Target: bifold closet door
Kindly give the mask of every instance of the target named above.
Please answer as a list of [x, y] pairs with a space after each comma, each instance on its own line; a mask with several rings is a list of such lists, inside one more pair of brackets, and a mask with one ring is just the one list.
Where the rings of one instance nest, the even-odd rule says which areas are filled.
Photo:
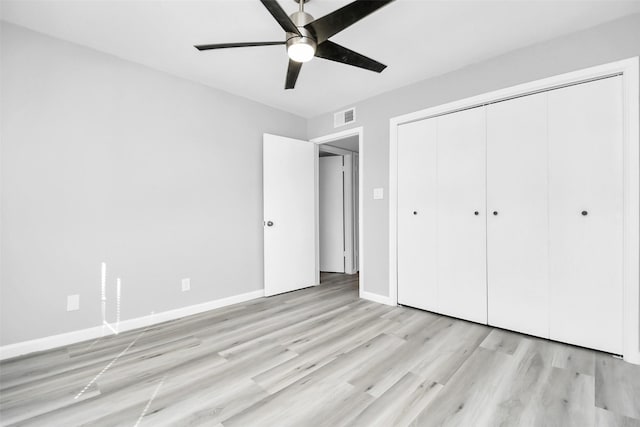
[[436, 253], [436, 182], [437, 164], [436, 119], [429, 119], [398, 126], [398, 215], [397, 229], [398, 261], [398, 303], [433, 311], [437, 311], [436, 300], [437, 296], [436, 285], [437, 274]]
[[548, 337], [548, 249], [547, 170], [547, 93], [541, 93], [487, 105], [487, 226], [488, 310], [488, 324], [543, 337]]
[[486, 141], [485, 120], [485, 109], [480, 107], [437, 117], [437, 274], [438, 312], [455, 317], [482, 323], [487, 323], [486, 253], [485, 164]]
[[572, 86], [549, 92], [549, 174], [550, 244], [550, 338], [557, 340], [618, 354], [622, 353], [623, 309], [622, 266], [623, 230], [623, 150], [622, 77], [614, 77]]

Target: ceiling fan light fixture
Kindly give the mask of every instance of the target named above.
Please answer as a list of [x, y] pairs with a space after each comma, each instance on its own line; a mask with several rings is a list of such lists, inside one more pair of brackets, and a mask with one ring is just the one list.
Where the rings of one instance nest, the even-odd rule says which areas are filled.
[[301, 63], [310, 61], [315, 55], [317, 45], [315, 39], [310, 31], [303, 26], [314, 20], [313, 16], [303, 11], [303, 6], [306, 1], [299, 1], [300, 5], [300, 10], [290, 15], [291, 22], [296, 26], [298, 33], [287, 32], [287, 39], [286, 44], [288, 57], [293, 61]]
[[304, 11], [304, 4], [310, 0], [294, 0], [299, 6], [299, 10], [288, 16], [277, 0], [259, 0], [286, 33], [285, 40], [277, 41], [225, 43], [198, 45], [194, 46], [199, 51], [240, 47], [286, 45], [287, 53], [289, 58], [285, 83], [285, 90], [294, 88], [303, 63], [309, 61], [316, 56], [323, 59], [342, 63], [379, 73], [385, 69], [386, 65], [332, 42], [329, 38], [342, 31], [394, 0], [355, 0], [317, 20]]
[[305, 42], [305, 38], [299, 38], [301, 39], [297, 42], [292, 43], [287, 45], [287, 53], [290, 59], [296, 62], [300, 62], [301, 63], [310, 61], [314, 57], [316, 49], [315, 44], [311, 39], [309, 42]]

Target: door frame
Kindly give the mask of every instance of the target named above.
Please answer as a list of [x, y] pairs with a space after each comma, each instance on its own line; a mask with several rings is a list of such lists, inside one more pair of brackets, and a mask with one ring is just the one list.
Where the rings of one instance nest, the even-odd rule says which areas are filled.
[[319, 151], [318, 146], [322, 144], [328, 143], [352, 136], [358, 136], [359, 145], [358, 158], [358, 250], [357, 250], [359, 278], [359, 296], [362, 297], [363, 291], [364, 251], [363, 242], [364, 238], [363, 229], [363, 170], [364, 128], [361, 126], [329, 134], [311, 139], [310, 142], [316, 143], [316, 182], [315, 186], [316, 208], [316, 282], [320, 284], [319, 257], [319, 180], [318, 171]]
[[355, 163], [359, 157], [357, 152], [353, 152], [348, 150], [331, 146], [324, 146], [321, 148], [318, 146], [322, 152], [334, 154], [343, 158], [344, 179], [343, 183], [344, 195], [343, 193], [344, 221], [343, 235], [344, 241], [344, 263], [345, 274], [354, 274], [358, 271], [357, 262], [358, 255], [356, 242], [358, 233], [355, 230], [351, 221], [356, 214], [356, 193], [354, 183], [356, 170]]
[[[351, 153], [346, 150], [336, 149], [326, 150], [317, 145], [319, 152], [319, 194], [329, 194], [322, 187], [327, 184], [323, 179], [322, 166], [323, 161], [332, 161], [337, 162], [334, 167], [330, 167], [331, 173], [335, 173], [340, 176], [340, 187], [339, 192], [340, 208], [340, 219], [339, 223], [331, 223], [330, 227], [336, 229], [340, 226], [340, 248], [334, 252], [333, 250], [324, 251], [325, 256], [333, 259], [333, 256], [339, 254], [342, 266], [342, 272], [338, 271], [341, 268], [325, 270], [326, 271], [338, 273], [348, 273], [348, 268], [347, 261], [350, 257], [348, 245], [349, 241], [346, 237], [348, 224], [347, 213], [352, 213], [347, 205], [347, 194], [351, 194], [347, 191], [347, 163], [346, 161]], [[320, 253], [320, 271], [322, 271], [323, 237], [323, 235], [332, 234], [332, 231], [324, 230], [319, 226], [318, 246]], [[319, 198], [318, 208], [319, 212], [318, 216], [319, 222], [323, 219], [323, 204], [321, 199]], [[321, 156], [324, 152], [333, 155], [326, 157]], [[335, 153], [332, 151], [342, 151], [349, 154]], [[338, 190], [337, 186], [330, 191], [334, 196], [333, 192]], [[326, 215], [329, 211], [324, 211]]]
[[389, 297], [391, 304], [397, 304], [397, 187], [398, 128], [400, 125], [522, 96], [614, 75], [621, 75], [623, 80], [624, 140], [623, 144], [624, 160], [623, 168], [624, 182], [623, 232], [624, 236], [623, 259], [623, 315], [624, 361], [640, 365], [640, 133], [639, 129], [640, 105], [640, 89], [639, 56], [630, 58], [542, 79], [494, 91], [395, 117], [390, 119], [389, 186]]

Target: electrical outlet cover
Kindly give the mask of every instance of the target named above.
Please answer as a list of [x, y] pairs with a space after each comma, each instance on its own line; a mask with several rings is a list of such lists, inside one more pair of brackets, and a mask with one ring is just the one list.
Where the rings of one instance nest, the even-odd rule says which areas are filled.
[[73, 295], [69, 295], [67, 298], [67, 311], [74, 311], [79, 310], [79, 296], [80, 295], [77, 294]]

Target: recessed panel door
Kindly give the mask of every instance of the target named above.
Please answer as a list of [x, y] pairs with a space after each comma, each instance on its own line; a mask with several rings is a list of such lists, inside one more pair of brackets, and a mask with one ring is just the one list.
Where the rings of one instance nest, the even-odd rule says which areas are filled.
[[548, 267], [547, 154], [547, 92], [492, 104], [487, 107], [487, 212], [488, 318], [489, 324], [547, 338], [549, 333], [548, 316], [549, 292]]
[[437, 120], [437, 255], [438, 311], [444, 314], [481, 323], [487, 323], [486, 252], [486, 208], [485, 155], [486, 151], [485, 108], [481, 107], [441, 116]]
[[398, 220], [397, 241], [398, 247], [398, 303], [432, 311], [437, 311], [437, 304], [436, 211], [437, 146], [436, 139], [436, 119], [429, 119], [398, 126]]
[[550, 254], [550, 338], [618, 354], [622, 354], [623, 328], [622, 250], [623, 246], [623, 150], [622, 77], [613, 77], [549, 92]]

